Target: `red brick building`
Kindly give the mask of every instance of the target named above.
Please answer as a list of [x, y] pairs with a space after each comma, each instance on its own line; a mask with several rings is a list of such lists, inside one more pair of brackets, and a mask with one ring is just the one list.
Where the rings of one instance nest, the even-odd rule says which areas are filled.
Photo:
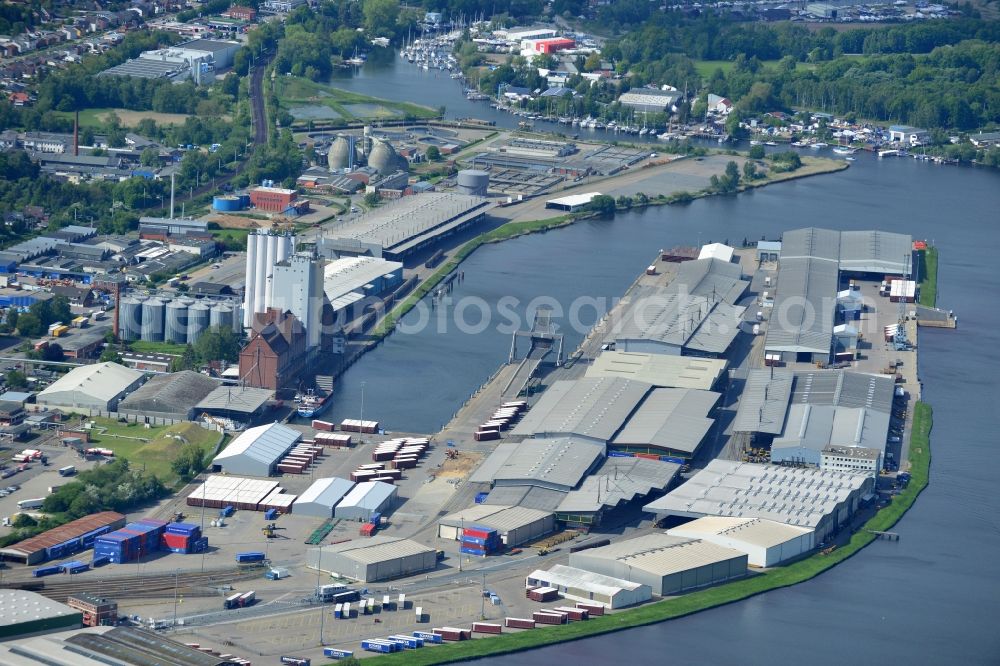
[[240, 354], [239, 362], [240, 378], [247, 386], [276, 390], [284, 388], [294, 388], [307, 360], [307, 335], [302, 323], [292, 314], [271, 308], [266, 313], [255, 315], [251, 338]]
[[221, 15], [234, 19], [238, 19], [248, 21], [254, 21], [256, 17], [256, 11], [252, 8], [238, 5], [234, 5]]
[[292, 203], [296, 201], [297, 195], [296, 191], [292, 189], [288, 189], [271, 187], [258, 187], [250, 190], [249, 194], [251, 202], [257, 209], [263, 211], [280, 213], [285, 211]]

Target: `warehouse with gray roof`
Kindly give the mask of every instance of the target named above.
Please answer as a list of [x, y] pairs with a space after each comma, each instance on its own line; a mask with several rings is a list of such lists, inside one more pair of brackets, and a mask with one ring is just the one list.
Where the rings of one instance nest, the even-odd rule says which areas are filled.
[[716, 301], [720, 300], [731, 305], [735, 304], [743, 297], [750, 285], [750, 281], [744, 278], [739, 264], [725, 261], [715, 258], [703, 258], [685, 262], [679, 265], [675, 276], [667, 288], [677, 293], [686, 293]]
[[709, 417], [721, 394], [710, 391], [670, 388], [658, 388], [652, 390], [611, 443], [614, 449], [645, 453], [656, 453], [684, 458], [690, 458], [694, 456], [715, 420]]
[[188, 420], [195, 417], [196, 406], [220, 385], [219, 381], [196, 372], [186, 370], [178, 372], [154, 376], [120, 403], [118, 411], [124, 415], [179, 420]]
[[460, 540], [462, 528], [478, 526], [497, 530], [504, 545], [508, 547], [515, 547], [555, 531], [555, 518], [551, 512], [516, 506], [477, 504], [443, 517], [438, 522], [438, 536], [443, 539]]
[[498, 467], [492, 479], [496, 486], [513, 485], [536, 486], [566, 492], [573, 488], [604, 459], [605, 445], [589, 439], [563, 436], [526, 439], [510, 450], [507, 459]]
[[549, 587], [557, 589], [565, 598], [579, 601], [600, 603], [610, 609], [623, 608], [647, 601], [652, 598], [652, 591], [649, 585], [629, 581], [619, 578], [608, 576], [561, 564], [557, 564], [547, 571], [537, 569], [526, 577], [526, 587]]
[[388, 580], [432, 570], [437, 566], [436, 550], [411, 540], [381, 535], [377, 535], [362, 541], [354, 541], [308, 549], [306, 556], [307, 566], [322, 572], [363, 582], [372, 582]]
[[366, 481], [357, 484], [343, 497], [334, 509], [334, 515], [337, 519], [363, 521], [369, 521], [374, 513], [386, 513], [391, 509], [397, 496], [397, 489], [394, 485], [378, 481]]
[[667, 387], [708, 390], [713, 388], [725, 372], [728, 362], [724, 357], [720, 359], [688, 356], [672, 356], [668, 355], [608, 350], [600, 353], [587, 369], [586, 374], [587, 378], [616, 378], [627, 379], [645, 383], [658, 387]]
[[285, 425], [276, 422], [247, 429], [226, 446], [213, 460], [212, 465], [215, 471], [223, 471], [228, 474], [267, 477], [273, 473], [278, 462], [303, 437], [300, 432]]
[[672, 516], [694, 518], [706, 516], [724, 516], [758, 518], [814, 529], [817, 543], [822, 542], [855, 514], [862, 502], [870, 497], [874, 487], [873, 477], [861, 472], [844, 472], [805, 467], [792, 467], [739, 462], [716, 459], [668, 494], [646, 505], [643, 509], [660, 517]]
[[115, 411], [120, 401], [130, 393], [141, 386], [146, 377], [143, 373], [112, 362], [75, 367], [37, 395], [36, 402], [41, 405], [73, 411]]
[[704, 541], [670, 536], [664, 533], [651, 533], [605, 546], [569, 554], [569, 566], [651, 586], [653, 594], [663, 596], [674, 595], [702, 587], [726, 582], [747, 575], [748, 556], [744, 553]]
[[354, 487], [354, 482], [346, 479], [335, 477], [317, 479], [303, 492], [296, 499], [293, 506], [293, 512], [297, 515], [303, 515], [329, 519], [333, 517], [335, 507]]
[[635, 457], [608, 457], [591, 475], [586, 477], [578, 487], [564, 494], [556, 508], [557, 519], [569, 524], [580, 525], [599, 525], [604, 513], [630, 502], [664, 492], [671, 486], [680, 470], [680, 465], [675, 463]]

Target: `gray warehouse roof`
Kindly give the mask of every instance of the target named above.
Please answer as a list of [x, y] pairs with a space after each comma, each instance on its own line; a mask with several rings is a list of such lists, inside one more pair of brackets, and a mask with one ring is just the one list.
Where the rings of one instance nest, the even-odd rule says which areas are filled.
[[259, 463], [271, 465], [278, 461], [302, 436], [300, 432], [279, 423], [273, 423], [247, 429], [235, 439], [218, 455], [214, 458], [213, 463], [225, 467], [229, 462], [238, 458], [248, 458]]
[[650, 287], [638, 290], [633, 300], [623, 311], [608, 337], [609, 341], [623, 341], [627, 340], [650, 341], [678, 347], [685, 347], [699, 352], [720, 354], [726, 351], [739, 332], [739, 324], [746, 308], [705, 297], [676, 292], [672, 287]]
[[568, 492], [557, 508], [558, 513], [595, 513], [607, 507], [613, 508], [622, 503], [628, 502], [655, 491], [665, 491], [679, 472], [681, 466], [674, 463], [658, 461], [634, 457], [608, 457], [596, 471], [585, 479], [578, 489]]
[[605, 444], [574, 437], [548, 438], [526, 439], [510, 452], [509, 456], [496, 473], [494, 480], [497, 485], [533, 485], [560, 490], [568, 490], [576, 486], [580, 481], [605, 455]]
[[596, 378], [620, 378], [634, 380], [660, 387], [670, 387], [709, 390], [724, 372], [728, 364], [727, 359], [719, 359], [634, 352], [614, 351], [602, 351], [587, 369], [586, 376]]
[[710, 515], [762, 518], [805, 527], [815, 527], [853, 495], [869, 489], [872, 483], [871, 476], [865, 473], [841, 472], [805, 467], [789, 467], [720, 460], [716, 459], [683, 484], [666, 495], [645, 506], [645, 510], [656, 514], [695, 517]]
[[351, 541], [339, 544], [324, 546], [320, 549], [310, 549], [311, 552], [321, 550], [325, 553], [335, 553], [363, 564], [372, 564], [435, 551], [433, 549], [411, 540], [381, 535], [377, 535], [361, 541]]
[[171, 78], [187, 70], [189, 66], [185, 63], [162, 61], [140, 58], [136, 58], [110, 68], [99, 73], [97, 77], [114, 76], [124, 76], [153, 79], [164, 78]]
[[119, 411], [174, 413], [185, 414], [192, 409], [219, 385], [219, 381], [193, 371], [182, 371], [174, 373], [154, 376], [119, 404]]
[[76, 367], [38, 394], [38, 402], [61, 399], [66, 394], [81, 394], [95, 399], [107, 401], [111, 400], [137, 381], [143, 378], [144, 373], [112, 362], [105, 362], [96, 364]]
[[0, 589], [0, 627], [8, 627], [24, 623], [76, 614], [80, 614], [78, 611], [62, 603], [51, 600], [35, 592], [22, 590], [6, 589]]
[[551, 512], [523, 507], [485, 504], [478, 504], [440, 518], [439, 523], [454, 527], [469, 526], [477, 524], [496, 529], [501, 533], [520, 528], [551, 516]]
[[827, 354], [831, 352], [836, 303], [836, 295], [839, 278], [838, 264], [835, 260], [785, 256], [784, 251], [780, 262], [778, 285], [765, 340], [765, 349], [770, 351]]
[[[576, 554], [588, 559], [616, 560], [627, 564], [630, 568], [645, 571], [658, 576], [664, 576], [732, 559], [745, 555], [737, 551], [700, 540], [671, 536], [665, 533], [651, 533], [598, 548], [586, 550]], [[573, 562], [574, 556], [570, 555], [570, 566], [580, 566]]]
[[841, 370], [819, 370], [796, 373], [794, 387], [790, 402], [815, 405], [831, 405], [843, 407], [863, 407], [886, 413], [891, 412], [893, 402], [895, 382], [893, 376], [872, 374]]
[[332, 511], [333, 507], [346, 496], [355, 485], [351, 480], [335, 477], [317, 479], [302, 493], [298, 497], [293, 506], [293, 512], [299, 511], [306, 504], [313, 504], [328, 508]]
[[396, 487], [392, 484], [376, 481], [360, 482], [348, 493], [344, 497], [337, 506], [338, 510], [347, 508], [356, 507], [369, 510], [375, 510], [396, 492]]
[[783, 429], [795, 375], [791, 371], [769, 367], [750, 370], [741, 396], [737, 413], [733, 426], [733, 432], [759, 432], [778, 435]]
[[198, 403], [197, 409], [204, 410], [222, 410], [249, 415], [257, 411], [273, 397], [274, 392], [267, 389], [235, 386], [219, 386]]
[[841, 231], [840, 236], [840, 271], [891, 274], [901, 274], [912, 271], [913, 267], [910, 258], [912, 254], [912, 239], [910, 235], [872, 230], [864, 231]]
[[821, 451], [830, 445], [857, 446], [884, 451], [890, 418], [888, 413], [863, 408], [838, 407], [830, 405], [817, 405], [797, 403], [789, 408], [784, 431], [772, 441], [772, 450], [801, 447]]
[[706, 258], [681, 263], [674, 278], [668, 288], [677, 293], [686, 293], [707, 298], [713, 301], [721, 300], [729, 304], [735, 304], [746, 291], [751, 283], [743, 278], [742, 270], [739, 264], [728, 262], [713, 258]]
[[489, 494], [484, 504], [496, 506], [516, 506], [548, 512], [554, 512], [566, 496], [566, 491], [527, 485], [520, 485], [516, 486], [497, 486]]
[[709, 391], [669, 388], [657, 388], [650, 393], [612, 442], [616, 445], [637, 445], [646, 444], [694, 454], [715, 420], [708, 417], [721, 394]]
[[608, 442], [638, 405], [651, 387], [644, 383], [618, 378], [585, 378], [577, 380], [563, 380], [555, 382], [546, 390], [536, 405], [531, 408], [511, 433], [516, 436], [543, 435], [577, 435], [604, 442]]

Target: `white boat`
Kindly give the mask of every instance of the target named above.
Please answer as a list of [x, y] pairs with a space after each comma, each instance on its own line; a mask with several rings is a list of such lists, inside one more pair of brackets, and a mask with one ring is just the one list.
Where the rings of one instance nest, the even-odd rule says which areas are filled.
[[855, 153], [856, 149], [842, 146], [834, 148], [832, 152], [839, 155], [851, 155]]
[[856, 160], [856, 158], [849, 156], [844, 158], [846, 161], [850, 161], [852, 162]]
[[776, 146], [778, 145], [777, 142], [773, 141], [766, 141], [764, 144], [764, 145], [769, 146]]
[[811, 144], [809, 147], [812, 149], [819, 149], [824, 148], [828, 146], [828, 144], [823, 142], [818, 142]]
[[794, 147], [806, 147], [810, 144], [804, 141], [799, 140], [801, 141], [796, 141], [791, 143], [790, 145]]
[[751, 146], [756, 146], [763, 145], [761, 141], [757, 140], [751, 140], [750, 143]]

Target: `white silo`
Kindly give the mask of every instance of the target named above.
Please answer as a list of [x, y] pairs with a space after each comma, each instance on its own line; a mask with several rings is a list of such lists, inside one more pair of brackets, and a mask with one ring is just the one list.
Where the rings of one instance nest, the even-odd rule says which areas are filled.
[[252, 308], [250, 315], [252, 321], [253, 314], [263, 312], [265, 308], [265, 292], [266, 276], [268, 271], [267, 260], [267, 236], [258, 232], [256, 239], [256, 265], [254, 279], [254, 298]]
[[165, 341], [180, 344], [185, 344], [187, 337], [187, 331], [188, 309], [191, 303], [184, 299], [174, 299], [166, 304], [165, 317], [165, 328], [164, 337]]
[[141, 340], [148, 341], [162, 342], [164, 339], [164, 326], [165, 302], [157, 298], [150, 298], [142, 303]]
[[281, 237], [275, 234], [270, 233], [266, 236], [267, 240], [267, 255], [265, 293], [264, 307], [261, 311], [265, 311], [271, 305], [273, 296], [273, 268], [277, 258], [278, 246], [281, 241]]
[[192, 306], [188, 310], [188, 323], [186, 341], [189, 344], [193, 344], [209, 326], [210, 320], [210, 307], [204, 303], [200, 302]]
[[245, 291], [243, 305], [243, 326], [249, 328], [251, 324], [250, 314], [253, 310], [255, 287], [255, 279], [257, 239], [255, 233], [252, 233], [247, 236], [247, 250], [246, 265], [244, 287]]

